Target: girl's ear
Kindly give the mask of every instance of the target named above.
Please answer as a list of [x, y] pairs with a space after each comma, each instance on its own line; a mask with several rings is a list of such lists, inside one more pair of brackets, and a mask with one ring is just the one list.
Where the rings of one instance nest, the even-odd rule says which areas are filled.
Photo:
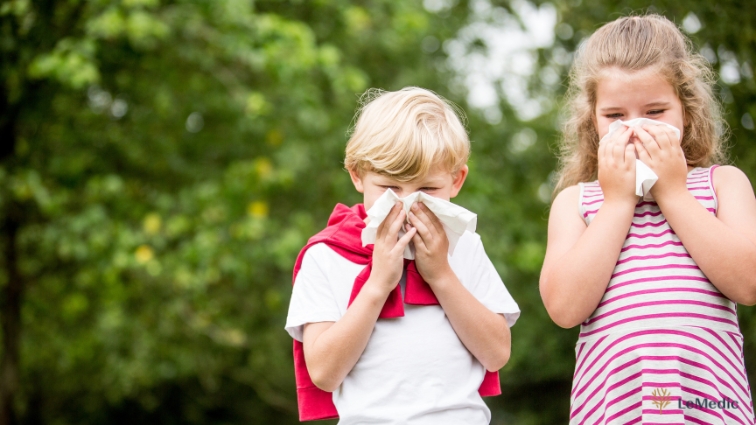
[[362, 179], [357, 171], [351, 169], [347, 171], [349, 171], [350, 177], [356, 190], [360, 193], [364, 193], [364, 186], [362, 180]]
[[469, 172], [469, 169], [467, 165], [465, 165], [453, 175], [452, 190], [450, 195], [450, 199], [456, 197], [463, 185]]

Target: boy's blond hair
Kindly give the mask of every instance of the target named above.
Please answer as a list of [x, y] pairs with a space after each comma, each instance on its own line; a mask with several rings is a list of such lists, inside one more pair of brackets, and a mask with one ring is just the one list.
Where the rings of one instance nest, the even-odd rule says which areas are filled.
[[571, 72], [566, 107], [568, 118], [564, 125], [557, 185], [554, 193], [579, 182], [589, 181], [597, 179], [599, 138], [593, 120], [596, 102], [596, 88], [606, 69], [617, 68], [626, 71], [639, 71], [649, 69], [659, 72], [672, 86], [681, 102], [686, 123], [683, 130], [684, 135], [681, 143], [688, 165], [706, 167], [714, 163], [725, 162], [726, 125], [722, 117], [721, 107], [712, 89], [715, 81], [714, 74], [705, 58], [694, 52], [691, 41], [672, 22], [660, 15], [648, 15], [623, 17], [602, 26], [578, 50]]
[[402, 182], [406, 182], [425, 177], [437, 164], [454, 174], [466, 164], [469, 156], [470, 144], [466, 130], [460, 118], [464, 119], [462, 112], [454, 105], [431, 91], [416, 87], [407, 87], [395, 92], [388, 92], [378, 89], [370, 89], [361, 96], [361, 107], [355, 116], [356, 122], [346, 147], [345, 167], [362, 175], [368, 171], [388, 176]]

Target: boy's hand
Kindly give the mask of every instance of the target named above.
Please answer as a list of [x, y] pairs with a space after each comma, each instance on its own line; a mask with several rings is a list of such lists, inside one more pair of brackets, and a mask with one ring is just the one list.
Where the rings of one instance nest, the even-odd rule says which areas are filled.
[[432, 285], [437, 279], [447, 274], [450, 270], [448, 259], [449, 242], [442, 224], [435, 214], [423, 203], [413, 203], [409, 217], [413, 229], [417, 229], [417, 234], [412, 238], [415, 246], [415, 263], [418, 271], [426, 282]]
[[687, 192], [687, 162], [681, 147], [681, 143], [674, 131], [665, 126], [657, 125], [646, 125], [641, 128], [636, 129], [636, 134], [639, 140], [635, 143], [639, 158], [655, 172], [659, 178], [650, 191], [655, 198], [662, 197], [672, 191], [678, 191]]
[[406, 234], [399, 240], [398, 233], [405, 221], [405, 212], [398, 201], [378, 228], [373, 252], [372, 269], [368, 283], [372, 282], [381, 292], [387, 294], [397, 286], [403, 273], [403, 253], [406, 246], [416, 234], [416, 229], [409, 229]]

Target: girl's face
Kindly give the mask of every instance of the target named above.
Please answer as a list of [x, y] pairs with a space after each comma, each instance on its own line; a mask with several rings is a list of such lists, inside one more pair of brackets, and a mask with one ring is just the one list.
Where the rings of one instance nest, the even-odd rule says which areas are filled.
[[603, 71], [597, 85], [594, 121], [600, 139], [607, 134], [609, 125], [614, 121], [620, 119], [625, 121], [637, 118], [647, 118], [667, 123], [680, 129], [682, 135], [684, 121], [682, 104], [672, 87], [663, 76], [654, 70], [627, 71], [617, 68], [608, 68]]

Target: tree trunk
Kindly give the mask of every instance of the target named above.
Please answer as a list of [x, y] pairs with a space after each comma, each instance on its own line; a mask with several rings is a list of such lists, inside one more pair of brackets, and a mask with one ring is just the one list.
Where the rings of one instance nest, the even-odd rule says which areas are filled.
[[0, 363], [0, 425], [14, 425], [18, 423], [15, 410], [15, 400], [19, 385], [19, 377], [20, 367], [19, 356], [21, 321], [21, 304], [23, 289], [23, 283], [18, 269], [17, 246], [18, 221], [14, 219], [14, 215], [10, 210], [2, 230], [4, 231], [3, 256], [8, 279], [7, 283], [3, 289], [0, 307], [0, 320], [2, 327], [2, 359]]

